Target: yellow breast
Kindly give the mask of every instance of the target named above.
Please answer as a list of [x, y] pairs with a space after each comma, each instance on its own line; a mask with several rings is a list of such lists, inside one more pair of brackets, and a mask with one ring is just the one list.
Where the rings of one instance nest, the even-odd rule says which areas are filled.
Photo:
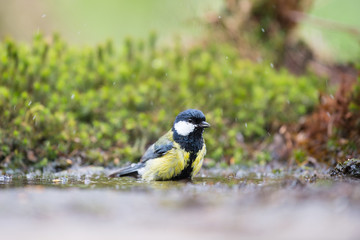
[[206, 153], [206, 145], [204, 144], [202, 149], [201, 149], [197, 155], [196, 159], [195, 160], [192, 164], [193, 171], [192, 173], [192, 177], [194, 177], [200, 170], [202, 166], [204, 157]]
[[177, 175], [184, 169], [186, 165], [189, 160], [189, 154], [180, 148], [179, 144], [174, 143], [174, 147], [170, 150], [163, 156], [159, 158], [152, 159], [146, 162], [145, 168], [143, 171], [142, 178], [149, 181], [154, 180], [168, 180]]

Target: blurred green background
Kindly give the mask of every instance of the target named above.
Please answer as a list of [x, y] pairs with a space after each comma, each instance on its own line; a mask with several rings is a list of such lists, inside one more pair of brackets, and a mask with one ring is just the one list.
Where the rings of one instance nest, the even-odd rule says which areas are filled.
[[[69, 0], [56, 1], [36, 0], [31, 1], [25, 0], [0, 0], [0, 38], [2, 39], [6, 36], [12, 36], [15, 40], [30, 41], [35, 32], [40, 31], [48, 35], [58, 31], [66, 41], [73, 44], [86, 44], [93, 45], [109, 38], [113, 39], [116, 45], [120, 44], [127, 35], [137, 38], [143, 38], [147, 36], [149, 31], [156, 30], [161, 42], [171, 43], [174, 35], [181, 36], [184, 42], [191, 43], [193, 39], [202, 35], [205, 30], [204, 25], [199, 22], [199, 18], [203, 17], [209, 12], [219, 10], [224, 1], [218, 0], [203, 0], [199, 1], [189, 0], [178, 1], [166, 0], [136, 0], [132, 1], [118, 0], [97, 1], [93, 0], [79, 0], [75, 1]], [[359, 35], [355, 36], [334, 26], [329, 28], [328, 26], [315, 24], [311, 21], [305, 21], [300, 29], [300, 34], [319, 56], [326, 60], [346, 62], [359, 59], [360, 53]], [[330, 26], [334, 22], [360, 31], [360, 0], [316, 0], [310, 14], [328, 21]]]
[[[324, 59], [329, 58], [329, 60], [335, 61], [346, 62], [360, 59], [360, 16], [359, 12], [360, 8], [360, 1], [356, 0], [316, 0], [310, 14], [328, 21], [329, 25], [319, 25], [315, 24], [310, 21], [305, 21], [302, 25], [301, 30], [301, 34], [306, 41]], [[333, 26], [339, 24], [349, 29], [356, 30], [357, 34], [351, 34], [348, 32], [335, 26]]]
[[185, 0], [181, 1], [163, 0], [135, 0], [131, 1], [121, 0], [108, 0], [104, 1], [88, 0], [81, 0], [75, 1], [71, 0], [57, 1], [36, 0], [32, 1], [22, 0], [6, 1], [8, 0], [0, 0], [0, 36], [10, 35], [16, 39], [28, 41], [32, 39], [33, 34], [40, 31], [50, 35], [54, 32], [58, 32], [62, 35], [64, 39], [71, 43], [82, 44], [96, 44], [108, 38], [113, 39], [115, 43], [119, 43], [127, 36], [131, 36], [137, 38], [142, 38], [147, 37], [150, 31], [156, 30], [159, 36], [163, 40], [170, 40], [172, 35], [193, 36], [198, 35], [202, 33], [204, 29], [197, 19], [208, 11], [218, 9], [222, 1], [220, 0], [205, 0], [201, 1]]

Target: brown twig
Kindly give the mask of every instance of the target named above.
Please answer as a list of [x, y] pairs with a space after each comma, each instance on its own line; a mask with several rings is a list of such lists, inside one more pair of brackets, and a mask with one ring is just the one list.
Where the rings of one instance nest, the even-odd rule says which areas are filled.
[[349, 33], [360, 40], [360, 29], [353, 27], [337, 22], [322, 18], [310, 15], [302, 12], [296, 11], [289, 11], [288, 14], [288, 18], [295, 22], [299, 22], [308, 21], [312, 23], [329, 29], [333, 29]]

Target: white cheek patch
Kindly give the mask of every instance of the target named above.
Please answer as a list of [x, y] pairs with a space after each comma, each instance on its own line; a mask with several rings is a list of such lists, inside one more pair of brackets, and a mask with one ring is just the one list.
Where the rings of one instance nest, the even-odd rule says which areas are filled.
[[190, 133], [194, 131], [195, 127], [196, 126], [191, 123], [183, 121], [180, 121], [176, 123], [174, 127], [176, 131], [179, 135], [186, 136], [190, 134]]

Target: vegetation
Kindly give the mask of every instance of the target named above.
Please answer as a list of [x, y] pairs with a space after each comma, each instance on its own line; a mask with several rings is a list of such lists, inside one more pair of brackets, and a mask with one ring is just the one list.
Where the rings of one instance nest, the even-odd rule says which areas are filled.
[[265, 59], [271, 60], [277, 66], [283, 65], [296, 74], [303, 74], [306, 70], [308, 62], [312, 57], [310, 50], [302, 40], [294, 34], [298, 26], [298, 20], [295, 15], [306, 11], [312, 6], [313, 0], [286, 0], [258, 0], [254, 1], [238, 0], [224, 0], [225, 3], [220, 13], [221, 18], [215, 15], [208, 18], [207, 24], [210, 30], [210, 42], [214, 37], [219, 41], [228, 43], [233, 45], [240, 55], [254, 61]]
[[339, 85], [335, 95], [321, 95], [320, 102], [313, 113], [309, 116], [297, 127], [295, 140], [297, 147], [306, 150], [307, 155], [320, 161], [326, 162], [334, 165], [338, 162], [343, 162], [352, 158], [358, 158], [360, 154], [360, 141], [359, 137], [360, 127], [360, 71], [353, 66], [349, 66], [339, 71]]
[[[235, 159], [235, 162], [244, 162], [247, 154], [243, 147], [243, 141], [263, 140], [285, 123], [297, 121], [299, 117], [310, 111], [316, 104], [320, 82], [316, 77], [294, 77], [285, 70], [275, 71], [270, 62], [254, 63], [239, 58], [233, 47], [226, 44], [210, 44], [205, 48], [197, 46], [185, 51], [179, 43], [170, 48], [160, 48], [156, 46], [156, 35], [152, 33], [147, 41], [126, 40], [121, 50], [115, 49], [111, 41], [93, 48], [87, 47], [73, 48], [69, 46], [56, 35], [50, 40], [46, 39], [40, 34], [36, 34], [31, 46], [19, 44], [9, 39], [0, 44], [0, 160], [2, 167], [20, 168], [25, 169], [29, 166], [40, 168], [52, 162], [61, 167], [65, 167], [74, 163], [107, 165], [118, 164], [122, 161], [136, 161], [147, 146], [170, 128], [175, 116], [181, 111], [187, 108], [197, 108], [202, 110], [206, 115], [213, 128], [205, 134], [208, 147], [208, 157], [216, 161]], [[261, 160], [269, 158], [262, 154]]]
[[[359, 58], [358, 49], [359, 30], [350, 26], [357, 26], [356, 15], [336, 17], [338, 24], [322, 18], [316, 18], [306, 14], [315, 1], [305, 0], [300, 1], [266, 0], [249, 1], [243, 0], [226, 0], [219, 17], [215, 14], [208, 18], [207, 24], [210, 30], [207, 41], [212, 42], [214, 38], [219, 42], [231, 44], [238, 51], [239, 55], [255, 62], [270, 59], [276, 67], [282, 67], [297, 75], [306, 76], [310, 71], [327, 79], [327, 89], [334, 89], [333, 95], [320, 89], [319, 102], [312, 113], [298, 120], [296, 124], [284, 126], [272, 143], [270, 148], [274, 150], [272, 156], [276, 159], [303, 164], [311, 162], [324, 162], [334, 165], [338, 162], [343, 162], [350, 158], [359, 158], [360, 141], [358, 136], [360, 131], [359, 114], [360, 104], [359, 78], [360, 74], [359, 67], [353, 64], [339, 65], [346, 59], [356, 63]], [[335, 35], [342, 35], [351, 34], [354, 41], [339, 43], [330, 50], [334, 50], [340, 46], [340, 51], [328, 51], [327, 54], [338, 56], [324, 59], [321, 52], [322, 40], [304, 41], [304, 36], [299, 35], [299, 24], [300, 19], [322, 32], [326, 30]], [[351, 12], [355, 3], [348, 0], [346, 4], [341, 3], [341, 7], [343, 7]], [[329, 13], [337, 9], [333, 2], [325, 12]], [[342, 25], [343, 20], [351, 25]], [[265, 149], [260, 149], [260, 157]], [[315, 34], [308, 34], [311, 39]], [[317, 11], [325, 9], [317, 7]], [[331, 63], [337, 58], [337, 63]]]

